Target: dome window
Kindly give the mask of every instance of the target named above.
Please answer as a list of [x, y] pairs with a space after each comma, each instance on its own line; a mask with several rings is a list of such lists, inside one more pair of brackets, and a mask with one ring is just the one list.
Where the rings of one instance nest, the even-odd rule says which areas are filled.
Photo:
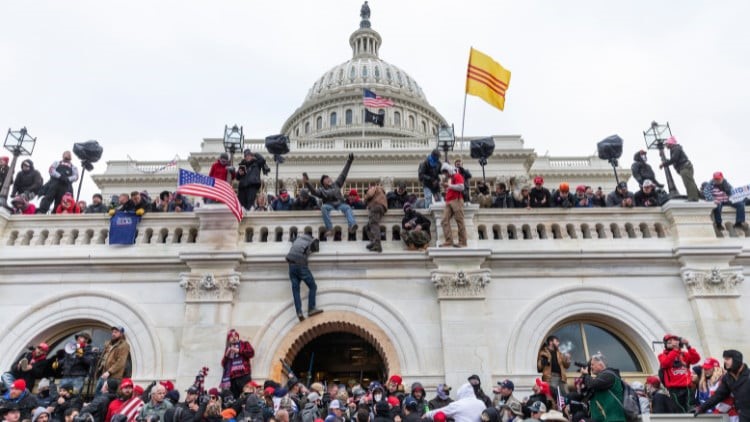
[[299, 126], [297, 126], [295, 130], [295, 136], [298, 137], [299, 137], [300, 131]]
[[381, 75], [380, 70], [378, 66], [377, 65], [374, 69], [374, 75], [376, 80], [379, 80]]
[[399, 127], [401, 126], [401, 113], [397, 111], [395, 112], [394, 113], [394, 126]]
[[386, 69], [386, 77], [389, 82], [392, 81], [392, 75], [390, 69]]
[[427, 126], [425, 121], [422, 121], [421, 123], [422, 127], [422, 131], [423, 133], [427, 133]]
[[310, 123], [309, 121], [305, 123], [305, 134], [309, 134], [310, 132]]
[[396, 72], [397, 82], [398, 80], [399, 85], [403, 86], [403, 82], [401, 73], [400, 72]]
[[338, 74], [338, 78], [337, 78], [339, 82], [342, 82], [344, 78], [344, 71], [343, 69], [339, 69]]
[[353, 113], [351, 109], [347, 109], [345, 112], [345, 124], [348, 125], [349, 125], [353, 124]]
[[408, 118], [408, 128], [412, 130], [416, 129], [415, 128], [415, 119], [413, 115], [410, 115]]
[[350, 73], [349, 76], [351, 80], [355, 79], [356, 77], [356, 68], [352, 66], [350, 69]]
[[363, 78], [367, 78], [368, 76], [368, 70], [367, 66], [363, 66], [361, 72], [361, 74]]
[[322, 116], [318, 116], [316, 120], [316, 129], [318, 130], [322, 129], [323, 125], [323, 121]]
[[337, 124], [337, 114], [336, 112], [332, 112], [330, 115], [330, 125], [331, 127], [335, 127]]

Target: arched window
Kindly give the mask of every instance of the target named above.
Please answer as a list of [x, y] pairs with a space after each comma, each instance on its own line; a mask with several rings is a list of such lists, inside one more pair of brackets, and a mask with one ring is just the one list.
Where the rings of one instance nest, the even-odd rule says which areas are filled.
[[305, 123], [305, 134], [309, 134], [310, 132], [310, 123], [309, 121]]
[[399, 127], [401, 126], [401, 113], [397, 111], [395, 112], [394, 113], [394, 126]]
[[300, 132], [299, 126], [297, 126], [295, 130], [295, 136], [298, 137]]
[[377, 65], [374, 69], [374, 75], [376, 80], [379, 80], [381, 75], [380, 70], [380, 69]]
[[415, 119], [413, 115], [410, 115], [408, 118], [408, 128], [413, 130], [414, 128], [415, 130]]
[[349, 78], [353, 80], [356, 76], [356, 70], [354, 66], [353, 65], [350, 69], [350, 73]]
[[368, 70], [367, 66], [362, 66], [361, 74], [363, 78], [367, 78], [368, 74]]
[[332, 112], [330, 115], [330, 125], [331, 127], [335, 127], [337, 124], [337, 114], [336, 112]]
[[421, 124], [422, 128], [422, 132], [425, 133], [427, 133], [427, 126], [425, 121], [422, 121]]
[[[602, 353], [607, 359], [608, 365], [623, 372], [643, 372], [643, 367], [637, 355], [624, 339], [609, 328], [590, 321], [577, 321], [567, 323], [549, 333], [559, 338], [561, 351], [570, 353], [572, 362], [587, 362], [593, 354]], [[578, 369], [572, 365], [568, 372], [573, 372]]]
[[322, 129], [323, 125], [323, 121], [322, 116], [318, 116], [316, 120], [316, 129], [318, 130]]
[[353, 124], [353, 113], [351, 109], [347, 109], [345, 112], [345, 124], [348, 125], [349, 125]]

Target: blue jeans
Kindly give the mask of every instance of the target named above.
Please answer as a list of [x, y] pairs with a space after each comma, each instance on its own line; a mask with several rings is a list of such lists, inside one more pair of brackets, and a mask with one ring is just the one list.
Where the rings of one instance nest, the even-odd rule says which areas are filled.
[[735, 223], [740, 224], [745, 222], [745, 208], [744, 201], [742, 201], [737, 203], [725, 202], [718, 204], [713, 211], [714, 220], [717, 225], [722, 225], [722, 212], [723, 206], [731, 206], [735, 208], [736, 212], [736, 216]]
[[315, 309], [316, 303], [315, 299], [317, 288], [314, 278], [307, 265], [293, 264], [289, 263], [289, 276], [291, 283], [295, 309], [297, 314], [301, 314], [302, 312], [300, 289], [301, 282], [304, 282], [307, 286], [309, 290], [308, 301], [308, 312]]
[[11, 386], [15, 380], [15, 376], [10, 372], [4, 372], [0, 378], [0, 383], [4, 384], [4, 389], [10, 389]]
[[345, 216], [347, 220], [348, 226], [351, 227], [356, 224], [356, 221], [351, 208], [347, 203], [341, 203], [335, 206], [331, 204], [323, 204], [321, 208], [322, 215], [324, 223], [326, 230], [332, 230], [332, 223], [330, 218], [330, 214], [332, 210], [337, 210], [342, 212]]

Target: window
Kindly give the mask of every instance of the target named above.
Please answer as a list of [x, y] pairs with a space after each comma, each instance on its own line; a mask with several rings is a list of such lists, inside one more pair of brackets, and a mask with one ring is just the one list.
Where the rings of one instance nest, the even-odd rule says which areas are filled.
[[381, 75], [380, 70], [380, 69], [377, 65], [374, 69], [374, 75], [376, 80], [379, 80]]
[[353, 80], [356, 76], [356, 70], [354, 66], [353, 65], [350, 69], [350, 73], [349, 78]]
[[322, 116], [318, 116], [316, 120], [316, 129], [318, 130], [322, 129], [323, 125], [323, 121]]
[[296, 127], [295, 132], [295, 136], [298, 137], [300, 132], [300, 131], [299, 127]]
[[353, 122], [353, 113], [351, 109], [347, 109], [345, 112], [345, 124], [347, 125], [351, 125]]
[[[550, 333], [560, 339], [560, 347], [562, 351], [567, 351], [571, 356], [571, 361], [586, 362], [594, 354], [601, 353], [607, 358], [609, 366], [619, 369], [623, 372], [642, 372], [643, 368], [637, 356], [629, 346], [617, 335], [608, 329], [591, 322], [573, 322], [564, 325]], [[572, 366], [568, 370], [572, 372], [577, 369]]]
[[408, 128], [413, 130], [414, 128], [415, 130], [415, 119], [413, 115], [410, 115], [408, 118]]
[[330, 115], [330, 125], [331, 127], [335, 127], [337, 124], [337, 114], [336, 112], [332, 112]]
[[363, 78], [367, 78], [368, 74], [368, 68], [365, 66], [363, 66], [361, 72], [361, 74]]
[[422, 132], [425, 133], [427, 133], [427, 126], [425, 121], [422, 121], [421, 124], [422, 128]]
[[401, 126], [401, 116], [400, 112], [396, 111], [395, 113], [394, 111], [394, 126], [399, 127]]
[[392, 80], [392, 76], [390, 68], [386, 68], [386, 77], [389, 82]]
[[305, 123], [305, 134], [309, 134], [310, 132], [310, 123], [309, 121]]

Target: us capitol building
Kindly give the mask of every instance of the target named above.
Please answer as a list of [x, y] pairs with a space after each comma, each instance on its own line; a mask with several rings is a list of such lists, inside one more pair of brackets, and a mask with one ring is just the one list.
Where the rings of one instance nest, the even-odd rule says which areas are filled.
[[[407, 384], [420, 379], [429, 390], [444, 382], [456, 386], [476, 372], [487, 386], [508, 377], [524, 390], [536, 376], [536, 353], [546, 336], [555, 333], [578, 362], [601, 350], [630, 380], [657, 373], [662, 334], [670, 331], [689, 339], [703, 356], [719, 357], [725, 347], [750, 352], [747, 285], [743, 280], [750, 258], [750, 245], [742, 231], [715, 232], [709, 217], [712, 204], [674, 200], [657, 209], [482, 209], [467, 205], [468, 248], [431, 248], [426, 252], [406, 251], [398, 237], [402, 211], [390, 210], [385, 217], [384, 253], [367, 252], [360, 228], [355, 238], [324, 242], [310, 264], [318, 284], [318, 306], [326, 312], [299, 323], [294, 312], [285, 256], [295, 235], [307, 231], [316, 236], [324, 226], [319, 212], [248, 213], [239, 224], [224, 205], [201, 206], [192, 213], [147, 214], [140, 223], [135, 246], [108, 245], [108, 216], [76, 215], [11, 216], [0, 211], [0, 301], [4, 317], [0, 323], [0, 369], [7, 370], [25, 346], [44, 340], [61, 349], [77, 331], [87, 330], [100, 346], [109, 336], [109, 326], [124, 326], [131, 349], [132, 374], [137, 383], [167, 378], [186, 388], [202, 366], [211, 367], [206, 386], [217, 385], [227, 329], [235, 328], [254, 345], [253, 378], [283, 380], [282, 359], [304, 378], [374, 381], [398, 372]], [[405, 71], [381, 59], [382, 36], [371, 27], [367, 9], [359, 26], [349, 38], [353, 58], [324, 72], [280, 129], [290, 138], [291, 152], [280, 167], [279, 183], [296, 193], [305, 170], [315, 183], [321, 174], [337, 175], [348, 153], [357, 155], [345, 188], [363, 188], [378, 180], [389, 190], [401, 180], [418, 195], [417, 166], [436, 145], [436, 130], [447, 121], [430, 103], [418, 83]], [[614, 188], [612, 166], [596, 157], [540, 157], [517, 135], [493, 136], [496, 146], [486, 171], [489, 185], [514, 179], [521, 185], [540, 174], [551, 188], [562, 182]], [[144, 188], [153, 195], [176, 188], [178, 166], [205, 173], [223, 150], [222, 139], [204, 139], [199, 150], [170, 168], [163, 162], [110, 161], [105, 173], [93, 177], [105, 196]], [[363, 124], [363, 87], [393, 100], [396, 106], [386, 109], [384, 127]], [[469, 138], [458, 139], [450, 160], [461, 157], [476, 177], [481, 167], [469, 157]], [[437, 204], [424, 212], [438, 222], [443, 209]], [[265, 153], [262, 139], [247, 140], [248, 148]], [[331, 215], [338, 230], [347, 226], [342, 214]], [[264, 191], [275, 192], [273, 172], [265, 180]], [[441, 242], [439, 224], [433, 224], [433, 241]], [[355, 212], [361, 227], [366, 220], [366, 211]]]

